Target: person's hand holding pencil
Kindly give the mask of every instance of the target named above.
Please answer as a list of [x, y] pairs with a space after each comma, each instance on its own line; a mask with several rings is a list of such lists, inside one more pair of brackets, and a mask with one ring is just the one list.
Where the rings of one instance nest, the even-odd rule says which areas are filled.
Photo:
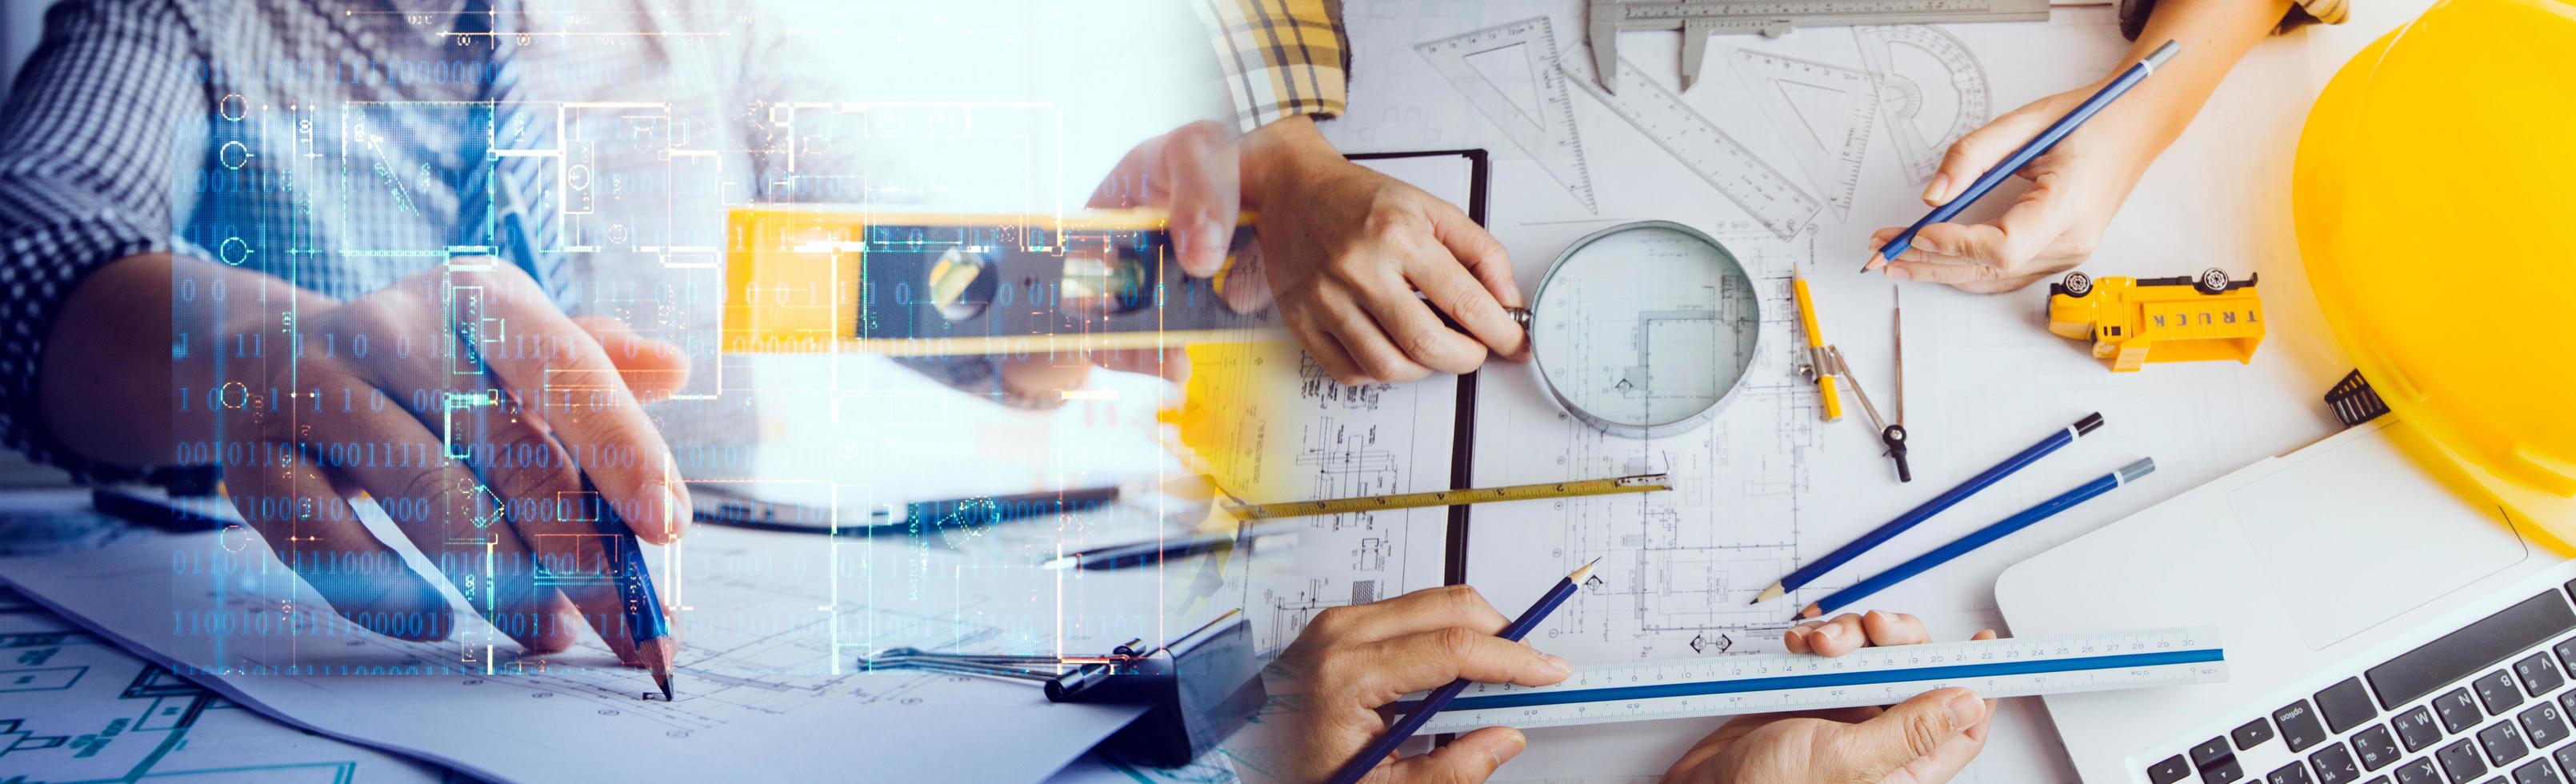
[[[1267, 774], [1281, 781], [1322, 781], [1388, 730], [1382, 708], [1411, 693], [1437, 688], [1456, 679], [1538, 686], [1561, 682], [1573, 669], [1567, 660], [1497, 636], [1510, 621], [1471, 587], [1451, 586], [1417, 591], [1379, 602], [1328, 609], [1318, 614], [1272, 665], [1271, 693], [1296, 707], [1263, 722], [1277, 724], [1273, 742], [1281, 748], [1264, 750], [1260, 757], [1277, 762], [1250, 773]], [[1364, 780], [1372, 782], [1479, 782], [1522, 750], [1526, 741], [1518, 729], [1490, 727], [1470, 732], [1433, 751], [1400, 759], [1388, 753]]]
[[[1891, 279], [1941, 283], [1979, 294], [2012, 291], [2052, 277], [2085, 261], [2104, 238], [2113, 218], [2151, 164], [2186, 129], [2232, 67], [2257, 42], [2280, 26], [2289, 0], [2159, 0], [2117, 69], [2101, 80], [2037, 100], [1999, 116], [1953, 143], [1921, 197], [1936, 209], [1986, 195], [1978, 183], [1997, 168], [2031, 183], [2008, 208], [1989, 220], [1975, 221], [1942, 215], [1906, 238], [1907, 227], [1886, 227], [1872, 234], [1865, 271], [1883, 269]], [[2177, 45], [2190, 51], [2152, 66], [2153, 80], [2123, 77], [2162, 48]], [[2065, 118], [2083, 124], [2052, 145], [2041, 138]], [[2115, 98], [2087, 120], [2076, 115], [2089, 100], [2104, 95]], [[2024, 159], [2019, 155], [2030, 142], [2040, 142], [2036, 157]]]

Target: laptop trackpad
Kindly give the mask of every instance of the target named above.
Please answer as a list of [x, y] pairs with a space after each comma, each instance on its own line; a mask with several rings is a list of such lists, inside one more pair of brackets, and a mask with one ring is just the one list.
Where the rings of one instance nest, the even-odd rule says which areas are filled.
[[2319, 651], [2371, 626], [2525, 559], [2528, 548], [2495, 510], [2483, 508], [2436, 482], [2385, 438], [2354, 439], [2228, 494], [2230, 508], [2307, 646]]

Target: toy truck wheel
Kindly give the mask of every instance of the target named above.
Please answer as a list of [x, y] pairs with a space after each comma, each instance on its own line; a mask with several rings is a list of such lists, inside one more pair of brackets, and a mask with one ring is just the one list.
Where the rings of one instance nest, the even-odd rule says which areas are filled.
[[2060, 284], [2066, 294], [2073, 297], [2084, 297], [2092, 291], [2093, 284], [2089, 276], [2081, 272], [2069, 272], [2064, 278]]
[[2197, 278], [2196, 285], [2203, 293], [2212, 294], [2221, 294], [2228, 290], [2230, 283], [2227, 273], [2223, 269], [2217, 268], [2210, 268], [2201, 273]]

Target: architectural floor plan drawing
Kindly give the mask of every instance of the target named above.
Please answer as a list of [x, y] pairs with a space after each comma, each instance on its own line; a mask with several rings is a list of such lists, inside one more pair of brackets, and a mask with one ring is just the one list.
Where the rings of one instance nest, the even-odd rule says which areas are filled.
[[0, 609], [0, 772], [47, 781], [119, 781], [186, 776], [192, 781], [241, 782], [440, 782], [448, 779], [446, 771], [366, 747], [304, 732], [268, 719], [28, 604], [13, 592], [6, 592], [9, 606]]
[[[677, 701], [643, 700], [649, 679], [621, 667], [595, 642], [540, 659], [522, 659], [496, 647], [481, 671], [460, 663], [455, 645], [480, 638], [481, 620], [462, 614], [450, 642], [406, 642], [364, 633], [310, 633], [311, 609], [300, 618], [258, 590], [216, 594], [204, 580], [171, 575], [171, 553], [218, 551], [213, 534], [132, 537], [99, 549], [0, 563], [0, 578], [102, 637], [150, 654], [158, 663], [206, 678], [215, 692], [284, 721], [338, 738], [389, 748], [490, 778], [542, 780], [599, 776], [722, 778], [744, 758], [764, 759], [765, 773], [830, 778], [853, 755], [884, 761], [937, 758], [971, 778], [1024, 778], [1052, 771], [1125, 722], [1133, 708], [1046, 703], [1039, 690], [1022, 685], [905, 671], [855, 672], [854, 657], [876, 647], [1039, 653], [1143, 635], [1133, 608], [1153, 608], [1154, 580], [1103, 581], [1078, 588], [963, 575], [969, 561], [912, 589], [900, 562], [916, 556], [902, 546], [821, 556], [832, 538], [709, 527], [693, 533], [677, 580], [690, 582], [694, 603], [723, 612], [683, 613]], [[1097, 602], [1071, 621], [1003, 608], [996, 595], [1025, 596], [1048, 604]], [[585, 727], [540, 750], [511, 739], [530, 728], [576, 724]], [[239, 579], [284, 573], [263, 549], [249, 548]], [[998, 742], [1011, 744], [1013, 755], [976, 755], [968, 749]], [[988, 725], [981, 717], [1007, 711], [1019, 718], [1005, 725]], [[175, 624], [171, 618], [203, 615], [203, 623]], [[1124, 598], [1109, 595], [1114, 584], [1134, 589]], [[691, 750], [719, 747], [732, 753], [712, 756]], [[846, 754], [811, 754], [828, 745]]]
[[[1449, 486], [1456, 403], [1456, 377], [1442, 376], [1408, 384], [1340, 385], [1291, 343], [1259, 343], [1230, 346], [1223, 357], [1194, 352], [1193, 374], [1226, 374], [1230, 388], [1260, 390], [1229, 416], [1250, 426], [1233, 435], [1235, 462], [1218, 473], [1236, 477], [1228, 491], [1258, 502], [1342, 498], [1444, 489]], [[1349, 513], [1295, 519], [1298, 533], [1292, 557], [1259, 563], [1246, 587], [1257, 645], [1266, 651], [1286, 645], [1315, 613], [1330, 607], [1367, 602], [1441, 584], [1447, 516], [1442, 508]]]
[[1745, 223], [1711, 233], [1739, 256], [1758, 291], [1761, 324], [1756, 358], [1733, 398], [1712, 423], [1677, 436], [1648, 440], [1609, 436], [1565, 415], [1511, 374], [1496, 373], [1481, 387], [1475, 483], [1489, 485], [1662, 472], [1675, 478], [1672, 492], [1480, 506], [1472, 512], [1467, 576], [1499, 606], [1514, 606], [1532, 575], [1603, 559], [1581, 592], [1533, 635], [1549, 650], [1589, 663], [1711, 655], [1775, 645], [1787, 611], [1745, 604], [1798, 554], [1802, 537], [1813, 536], [1817, 485], [1855, 460], [1825, 448], [1814, 387], [1793, 373], [1804, 352], [1789, 305], [1788, 277], [1811, 253], [1805, 241], [1781, 242], [1763, 227]]

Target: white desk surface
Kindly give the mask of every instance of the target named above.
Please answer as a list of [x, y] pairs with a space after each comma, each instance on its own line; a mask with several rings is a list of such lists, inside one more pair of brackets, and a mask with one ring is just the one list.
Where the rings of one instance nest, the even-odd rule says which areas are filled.
[[[2139, 185], [2084, 270], [2094, 275], [2180, 276], [2213, 266], [2261, 274], [2271, 331], [2254, 362], [2158, 366], [2115, 377], [2039, 323], [2045, 286], [2005, 295], [1975, 297], [1917, 283], [1905, 286], [1907, 423], [1918, 452], [1954, 453], [1917, 460], [1968, 462], [2018, 449], [2060, 411], [2103, 410], [2115, 424], [2101, 435], [2111, 451], [2030, 473], [2032, 488], [2055, 489], [2120, 453], [2142, 452], [2158, 459], [2158, 475], [1984, 551], [1874, 598], [1873, 606], [1922, 614], [1943, 639], [1998, 625], [1991, 578], [2008, 564], [2269, 454], [2289, 451], [2338, 429], [2318, 397], [2351, 367], [2326, 330], [2304, 279], [2290, 222], [2289, 169], [2308, 102], [2351, 53], [2430, 6], [2429, 0], [2356, 4], [2350, 23], [2311, 27], [2259, 44]], [[1557, 45], [1570, 56], [1585, 56], [1579, 2], [1356, 4], [1348, 11], [1355, 59], [1350, 114], [1325, 128], [1349, 152], [1484, 147], [1495, 157], [1488, 225], [1511, 251], [1525, 292], [1571, 239], [1618, 222], [1657, 218], [1703, 225], [1741, 219], [1742, 213], [1587, 95], [1573, 97], [1598, 211], [1589, 213], [1412, 50], [1418, 43], [1543, 14], [1551, 17]], [[1867, 305], [1886, 301], [1889, 282], [1836, 269], [1857, 264], [1868, 230], [1910, 222], [1923, 209], [1888, 149], [1872, 150], [1848, 219], [1826, 210], [1816, 224], [1812, 276], [1833, 339], [1853, 355], [1863, 378], [1888, 379], [1887, 317]], [[1996, 113], [2090, 80], [2124, 49], [2107, 5], [2057, 7], [2051, 23], [1949, 26], [1984, 61]], [[1653, 776], [1717, 722], [1703, 719], [1535, 731], [1530, 749], [1496, 775], [1497, 780], [1618, 780]], [[2007, 701], [1987, 751], [1962, 781], [2072, 781], [2076, 777], [2038, 700]], [[1725, 36], [1713, 39], [1703, 86], [1726, 79], [1722, 61], [1735, 46], [1804, 53], [1816, 37], [1849, 34], [1816, 27], [1773, 42]], [[1621, 56], [1670, 83], [1677, 35], [1632, 33], [1620, 39]], [[1943, 516], [1950, 526], [1976, 526], [2045, 492], [1992, 492]], [[1479, 395], [1523, 395], [1522, 384], [1492, 378]], [[1487, 589], [1499, 607], [1527, 601], [1509, 588]], [[1867, 440], [1864, 426], [1837, 424], [1834, 438]], [[1934, 490], [1919, 482], [1888, 493], [1910, 500]], [[1773, 165], [1795, 177], [1798, 169], [1784, 158]], [[1694, 104], [1712, 117], [1730, 108]], [[1819, 482], [1810, 493], [1842, 491]]]

